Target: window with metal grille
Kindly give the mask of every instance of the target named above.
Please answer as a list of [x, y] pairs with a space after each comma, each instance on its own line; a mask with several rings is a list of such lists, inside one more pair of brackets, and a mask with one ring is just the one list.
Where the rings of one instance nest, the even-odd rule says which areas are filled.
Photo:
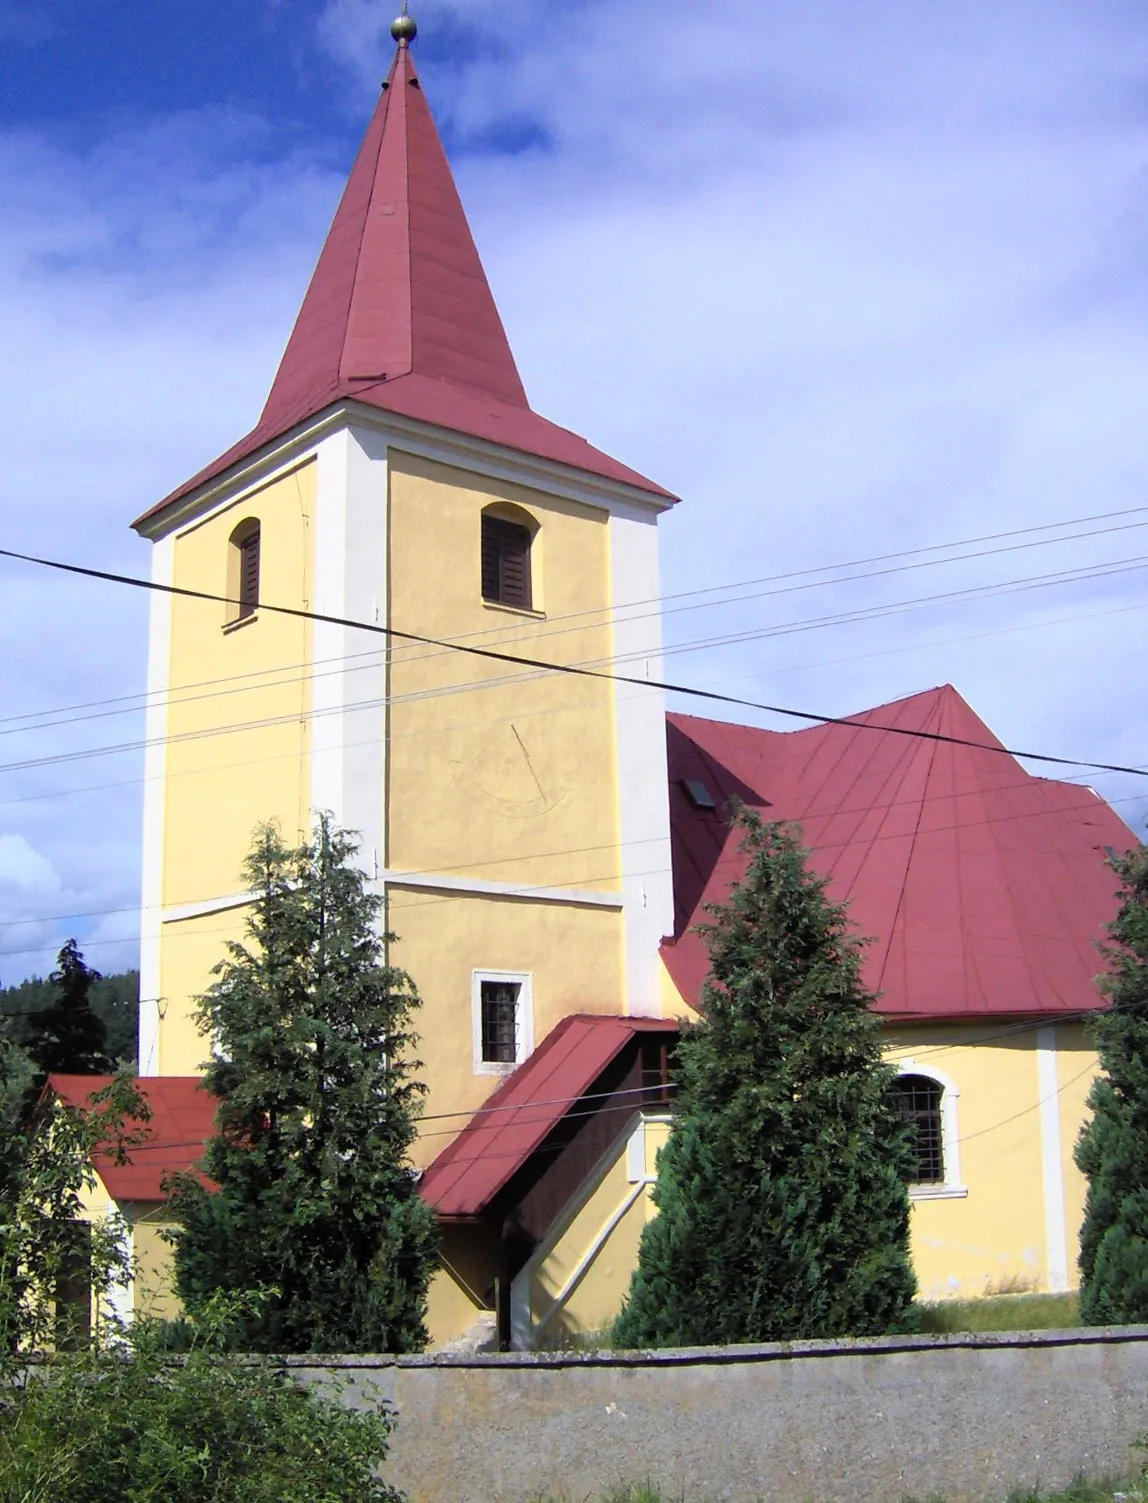
[[483, 980], [480, 985], [481, 1031], [481, 1057], [484, 1062], [497, 1063], [514, 1063], [518, 1056], [519, 1010], [520, 983]]
[[242, 619], [254, 613], [257, 607], [259, 598], [260, 548], [260, 528], [257, 524], [246, 532], [237, 543], [239, 554], [239, 602], [238, 617]]
[[532, 608], [531, 565], [530, 558], [532, 535], [527, 527], [500, 517], [484, 513], [482, 517], [481, 546], [482, 597], [487, 601], [528, 609]]
[[944, 1182], [944, 1160], [941, 1103], [943, 1087], [937, 1082], [921, 1075], [901, 1075], [894, 1085], [894, 1094], [902, 1119], [914, 1129], [915, 1165], [909, 1176], [910, 1183], [925, 1184], [940, 1184]]

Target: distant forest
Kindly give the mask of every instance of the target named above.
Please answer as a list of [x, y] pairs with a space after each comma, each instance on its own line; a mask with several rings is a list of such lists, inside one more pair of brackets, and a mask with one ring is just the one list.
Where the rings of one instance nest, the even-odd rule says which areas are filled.
[[[139, 972], [132, 971], [106, 976], [93, 985], [90, 995], [92, 1009], [104, 1022], [107, 1033], [107, 1051], [115, 1059], [135, 1064], [137, 1053], [137, 1028], [139, 993]], [[19, 1043], [26, 1043], [30, 1030], [27, 1015], [41, 1010], [55, 1000], [55, 989], [48, 979], [33, 977], [16, 985], [0, 988], [0, 1013], [12, 1019], [12, 1034]]]

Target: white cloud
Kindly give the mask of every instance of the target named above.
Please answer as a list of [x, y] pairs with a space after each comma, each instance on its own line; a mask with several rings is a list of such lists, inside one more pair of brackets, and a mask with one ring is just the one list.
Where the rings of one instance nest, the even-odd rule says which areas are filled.
[[51, 862], [37, 851], [20, 835], [0, 834], [0, 888], [15, 888], [22, 892], [50, 893], [58, 891], [60, 886], [59, 878]]
[[[423, 80], [451, 144], [463, 194], [534, 404], [685, 496], [662, 529], [667, 593], [1146, 504], [1148, 16], [1129, 0], [959, 1], [929, 10], [902, 0], [735, 0], [715, 13], [680, 0], [501, 5], [496, 22], [477, 0], [421, 6]], [[257, 415], [342, 181], [326, 140], [284, 155], [266, 121], [209, 111], [109, 129], [74, 151], [27, 132], [0, 138], [0, 321], [7, 332], [0, 381], [6, 460], [3, 541], [143, 571], [147, 552], [125, 529], [130, 517], [239, 436]], [[1143, 574], [1133, 574], [772, 637], [669, 659], [681, 679], [839, 713], [951, 679], [1006, 742], [1110, 761], [1143, 763], [1148, 735], [1143, 676]], [[0, 568], [6, 715], [137, 691], [143, 683], [144, 606], [126, 593]], [[0, 774], [4, 821], [63, 872], [70, 906], [92, 910], [129, 907], [137, 879], [139, 786], [60, 798], [61, 789], [139, 779], [140, 754]], [[1148, 553], [1148, 529], [666, 618], [671, 642], [755, 630], [883, 602]], [[317, 22], [321, 43], [346, 66], [352, 112], [365, 120], [390, 43], [376, 5], [333, 0]], [[0, 738], [0, 764], [141, 736], [138, 716]], [[1133, 778], [1093, 779], [1130, 819], [1147, 807]], [[453, 58], [434, 64], [434, 28], [454, 38]], [[529, 148], [512, 154], [483, 148], [513, 138]], [[97, 943], [131, 944], [122, 926]]]

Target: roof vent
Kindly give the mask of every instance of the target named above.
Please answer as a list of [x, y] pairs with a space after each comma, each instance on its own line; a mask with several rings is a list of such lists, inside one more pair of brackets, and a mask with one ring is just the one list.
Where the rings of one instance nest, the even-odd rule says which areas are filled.
[[717, 804], [705, 783], [694, 779], [682, 779], [681, 784], [694, 807], [705, 810], [716, 810]]

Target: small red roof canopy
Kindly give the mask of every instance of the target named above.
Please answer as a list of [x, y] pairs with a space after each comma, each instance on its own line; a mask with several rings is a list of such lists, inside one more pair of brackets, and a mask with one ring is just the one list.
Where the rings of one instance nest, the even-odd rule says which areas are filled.
[[136, 521], [143, 522], [338, 401], [348, 399], [511, 448], [640, 489], [667, 501], [672, 494], [531, 410], [408, 46], [400, 46], [324, 245], [259, 423], [247, 436]]
[[[203, 1154], [205, 1142], [212, 1132], [216, 1101], [202, 1087], [199, 1077], [169, 1076], [138, 1077], [133, 1083], [149, 1104], [152, 1115], [146, 1126], [146, 1141], [130, 1150], [130, 1162], [119, 1166], [105, 1155], [97, 1155], [92, 1163], [114, 1201], [158, 1202], [165, 1199], [161, 1181], [165, 1175], [194, 1168]], [[86, 1109], [93, 1095], [111, 1083], [112, 1076], [50, 1074], [45, 1086], [65, 1105]]]
[[[705, 920], [704, 904], [723, 901], [744, 870], [736, 833], [728, 829], [728, 801], [736, 798], [772, 819], [797, 822], [815, 868], [830, 879], [830, 897], [846, 901], [857, 933], [875, 938], [866, 951], [865, 983], [880, 994], [880, 1012], [907, 1019], [1061, 1015], [1084, 1012], [1101, 1004], [1093, 980], [1102, 967], [1096, 946], [1116, 910], [1116, 879], [1105, 863], [1106, 849], [1127, 850], [1136, 837], [1089, 787], [1034, 777], [1008, 754], [860, 728], [867, 722], [931, 732], [1000, 747], [1000, 743], [950, 685], [852, 716], [855, 725], [825, 725], [784, 733], [672, 714], [667, 717], [676, 931], [663, 945], [664, 960], [683, 997], [695, 1004], [708, 970], [708, 952], [691, 927]], [[688, 779], [704, 785], [718, 807], [699, 809], [684, 785]]]
[[671, 1020], [586, 1014], [568, 1016], [555, 1027], [537, 1049], [499, 1087], [427, 1170], [419, 1187], [423, 1198], [442, 1218], [469, 1219], [479, 1215], [637, 1033], [648, 1032], [670, 1033], [677, 1027]]

